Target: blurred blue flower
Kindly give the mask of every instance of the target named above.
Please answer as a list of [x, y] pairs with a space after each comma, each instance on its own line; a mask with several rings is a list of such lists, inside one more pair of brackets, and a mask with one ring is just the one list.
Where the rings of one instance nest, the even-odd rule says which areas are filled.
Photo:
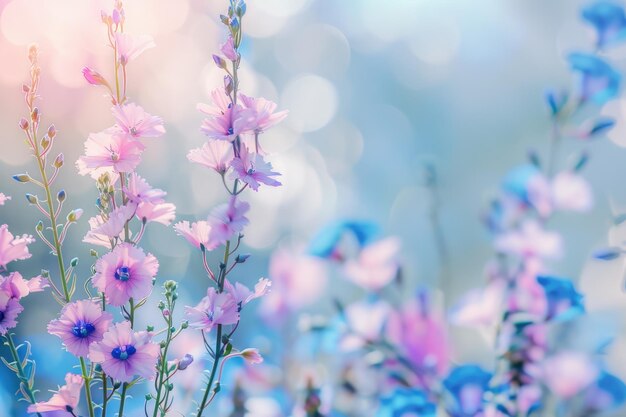
[[528, 164], [526, 165], [520, 166], [509, 171], [505, 177], [502, 186], [505, 191], [511, 194], [521, 201], [526, 204], [532, 204], [532, 198], [530, 194], [531, 190], [531, 186], [534, 181], [539, 178], [543, 178], [540, 170], [532, 165]]
[[407, 415], [413, 415], [423, 417], [436, 417], [436, 405], [430, 402], [424, 392], [419, 390], [407, 388], [398, 388], [390, 395], [381, 399], [380, 405], [375, 417], [401, 417]]
[[343, 237], [348, 233], [353, 235], [356, 239], [360, 247], [365, 246], [373, 241], [379, 234], [379, 227], [375, 223], [367, 221], [341, 220], [332, 223], [323, 228], [312, 240], [309, 246], [309, 254], [315, 256], [323, 258], [329, 258], [333, 256], [338, 245]]
[[618, 408], [626, 402], [626, 384], [616, 376], [606, 372], [602, 372], [594, 384], [587, 390], [585, 403], [587, 409], [591, 411], [604, 411]]
[[585, 310], [583, 300], [583, 295], [577, 292], [571, 280], [567, 279], [545, 276], [538, 276], [537, 281], [543, 288], [545, 292], [548, 304], [547, 319], [562, 321], [571, 319], [580, 315], [584, 314]]
[[581, 101], [591, 100], [597, 104], [601, 105], [616, 97], [619, 91], [621, 78], [620, 73], [615, 70], [605, 61], [592, 54], [582, 53], [573, 53], [567, 56], [572, 69], [580, 74], [580, 79], [579, 92]]
[[447, 407], [448, 413], [453, 417], [473, 417], [482, 410], [484, 393], [488, 390], [489, 383], [492, 377], [491, 373], [484, 370], [480, 367], [476, 365], [463, 365], [455, 368], [443, 382], [444, 388], [450, 393], [452, 398]]
[[599, 1], [582, 9], [582, 17], [593, 26], [597, 32], [597, 47], [602, 48], [606, 46], [626, 39], [626, 16], [622, 6], [609, 1]]

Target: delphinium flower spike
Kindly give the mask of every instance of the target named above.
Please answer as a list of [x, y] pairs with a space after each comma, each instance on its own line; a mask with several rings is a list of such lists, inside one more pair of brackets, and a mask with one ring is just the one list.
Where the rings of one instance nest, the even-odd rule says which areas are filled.
[[[188, 159], [219, 173], [229, 198], [227, 202], [213, 209], [207, 219], [190, 224], [187, 220], [175, 225], [177, 232], [200, 251], [203, 265], [212, 285], [198, 305], [186, 309], [190, 327], [200, 330], [203, 334], [207, 350], [213, 361], [203, 395], [198, 405], [196, 416], [201, 417], [219, 390], [221, 370], [224, 362], [233, 356], [232, 337], [238, 327], [242, 308], [250, 301], [265, 294], [271, 285], [267, 279], [260, 279], [253, 291], [229, 278], [236, 266], [246, 261], [248, 255], [235, 255], [241, 244], [244, 227], [249, 223], [246, 216], [251, 205], [241, 200], [241, 194], [247, 187], [257, 192], [263, 186], [281, 186], [280, 182], [274, 178], [280, 175], [265, 158], [260, 145], [261, 135], [288, 115], [285, 111], [276, 112], [277, 104], [263, 98], [251, 98], [240, 92], [239, 68], [241, 63], [240, 47], [243, 33], [242, 27], [247, 5], [243, 0], [230, 0], [227, 14], [219, 17], [227, 29], [227, 37], [221, 48], [222, 55], [213, 55], [213, 61], [224, 73], [224, 87], [214, 90], [211, 95], [213, 101], [212, 105], [200, 104], [197, 108], [208, 117], [202, 122], [201, 131], [209, 138], [202, 147], [189, 152]], [[216, 269], [211, 268], [206, 258], [207, 252], [224, 245], [223, 260]], [[207, 338], [212, 332], [215, 336], [214, 342], [208, 342]]]

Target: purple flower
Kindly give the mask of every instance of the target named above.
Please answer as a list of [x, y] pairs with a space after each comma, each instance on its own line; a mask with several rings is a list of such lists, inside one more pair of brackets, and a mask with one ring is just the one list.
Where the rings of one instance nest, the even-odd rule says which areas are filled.
[[76, 356], [86, 357], [89, 352], [89, 347], [91, 343], [98, 342], [102, 340], [103, 335], [108, 329], [114, 317], [110, 313], [102, 311], [100, 303], [90, 300], [81, 300], [66, 305], [63, 309], [59, 318], [51, 321], [48, 325], [47, 329], [49, 333], [60, 337], [68, 352]]
[[191, 327], [201, 329], [206, 332], [210, 332], [214, 326], [220, 324], [225, 325], [238, 323], [239, 319], [239, 307], [237, 302], [231, 293], [225, 292], [219, 293], [212, 287], [208, 287], [207, 294], [196, 307], [186, 307], [185, 311]]
[[613, 69], [608, 63], [594, 55], [582, 53], [571, 53], [568, 58], [572, 69], [578, 73], [580, 77], [579, 84], [579, 92], [581, 101], [593, 100], [597, 105], [603, 105], [608, 101], [616, 97], [619, 91], [621, 78], [620, 73]]
[[0, 291], [0, 335], [4, 335], [11, 329], [17, 326], [17, 317], [23, 310], [23, 306], [19, 303], [18, 299], [12, 297], [11, 294], [4, 291]]
[[255, 191], [257, 191], [261, 183], [271, 186], [281, 186], [280, 182], [272, 178], [281, 174], [273, 171], [271, 163], [264, 161], [263, 157], [257, 153], [250, 153], [244, 144], [241, 148], [240, 156], [233, 159], [230, 164], [233, 169], [232, 178], [237, 179], [249, 185]]
[[241, 232], [250, 221], [244, 216], [248, 211], [250, 207], [248, 203], [239, 201], [233, 196], [228, 203], [215, 207], [208, 216], [208, 225], [210, 226], [209, 241], [220, 244], [224, 243], [237, 233]]

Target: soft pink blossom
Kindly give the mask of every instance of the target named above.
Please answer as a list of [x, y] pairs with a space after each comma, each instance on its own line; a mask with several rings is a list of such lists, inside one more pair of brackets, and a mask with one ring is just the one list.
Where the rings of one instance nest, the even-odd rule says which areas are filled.
[[0, 335], [4, 335], [11, 329], [17, 326], [17, 316], [24, 310], [18, 299], [12, 297], [12, 294], [0, 290]]
[[102, 75], [88, 67], [84, 67], [82, 70], [82, 73], [87, 82], [92, 85], [100, 85], [108, 87], [109, 85], [105, 78]]
[[107, 331], [114, 318], [109, 312], [102, 312], [101, 303], [91, 300], [81, 300], [66, 305], [63, 309], [58, 319], [53, 320], [48, 324], [47, 329], [50, 334], [58, 336], [62, 341], [68, 352], [76, 356], [86, 357], [89, 352], [89, 344], [101, 341], [104, 333]]
[[122, 306], [132, 298], [139, 300], [149, 296], [153, 287], [153, 280], [157, 273], [159, 266], [157, 259], [151, 254], [146, 255], [142, 249], [123, 242], [111, 252], [101, 257], [96, 263], [95, 268], [96, 272], [92, 280], [94, 286], [106, 295], [107, 302], [114, 306]]
[[177, 234], [185, 238], [190, 244], [199, 249], [200, 249], [203, 244], [206, 250], [212, 250], [219, 246], [219, 242], [210, 243], [209, 237], [211, 229], [207, 221], [199, 221], [191, 224], [187, 221], [183, 221], [174, 225], [174, 228]]
[[557, 233], [545, 231], [537, 221], [533, 220], [527, 220], [516, 230], [511, 231], [496, 238], [495, 243], [496, 249], [500, 252], [512, 254], [527, 258], [535, 257], [548, 258], [556, 258], [560, 256], [562, 251], [562, 245], [561, 238]]
[[261, 97], [255, 98], [240, 94], [239, 96], [244, 107], [254, 111], [254, 118], [251, 129], [256, 133], [260, 133], [265, 131], [284, 120], [288, 114], [287, 110], [276, 112], [277, 104], [271, 101]]
[[240, 352], [240, 354], [245, 360], [247, 362], [251, 364], [258, 364], [262, 363], [264, 359], [263, 358], [262, 356], [256, 348], [247, 348]]
[[249, 302], [265, 295], [269, 292], [272, 284], [271, 281], [266, 278], [261, 278], [254, 287], [254, 291], [252, 291], [247, 287], [239, 282], [233, 284], [229, 281], [225, 279], [225, 291], [231, 294], [238, 305], [242, 307]]
[[237, 136], [248, 130], [253, 126], [254, 118], [254, 114], [251, 110], [246, 109], [239, 105], [231, 105], [219, 115], [204, 119], [201, 126], [201, 131], [207, 136], [214, 139], [225, 140], [230, 142], [234, 141]]
[[33, 236], [25, 235], [15, 237], [8, 229], [8, 226], [5, 224], [0, 226], [0, 267], [5, 268], [7, 264], [13, 261], [27, 259], [31, 257], [28, 247], [28, 245], [34, 242]]
[[595, 381], [599, 373], [597, 366], [592, 361], [588, 355], [577, 352], [562, 352], [543, 361], [543, 379], [546, 385], [558, 396], [562, 398], [569, 399], [575, 395]]
[[128, 176], [128, 180], [124, 191], [129, 200], [137, 204], [144, 202], [155, 203], [162, 203], [167, 193], [160, 189], [153, 188], [148, 184], [146, 180], [141, 177], [137, 173], [133, 172]]
[[100, 364], [107, 375], [120, 382], [131, 382], [134, 377], [139, 376], [151, 380], [155, 374], [155, 365], [160, 352], [159, 345], [151, 341], [152, 337], [150, 333], [144, 332], [133, 332], [129, 321], [125, 321], [113, 326], [103, 335], [102, 341], [90, 344], [89, 357], [92, 362]]
[[139, 142], [118, 133], [114, 133], [110, 131], [102, 131], [102, 132], [90, 134], [85, 143], [85, 154], [78, 159], [77, 166], [80, 174], [83, 175], [91, 174], [93, 171], [103, 169], [111, 169], [116, 173], [131, 172], [137, 167], [141, 160], [141, 156], [144, 146]]
[[239, 55], [235, 49], [234, 40], [232, 36], [229, 36], [227, 40], [222, 44], [220, 49], [225, 56], [231, 61], [236, 61], [239, 57]]
[[115, 41], [117, 56], [122, 65], [126, 65], [129, 61], [133, 60], [148, 49], [156, 46], [152, 38], [148, 35], [132, 35], [125, 33], [118, 33], [115, 34]]
[[112, 107], [112, 112], [116, 122], [116, 126], [120, 132], [129, 137], [135, 139], [146, 137], [154, 138], [162, 136], [165, 132], [163, 121], [160, 117], [150, 115], [139, 105], [131, 103]]
[[8, 200], [11, 200], [11, 197], [6, 195], [2, 193], [0, 193], [0, 206], [4, 205]]
[[19, 300], [34, 292], [40, 292], [49, 286], [49, 281], [41, 276], [37, 276], [28, 280], [24, 279], [19, 272], [13, 272], [5, 277], [0, 275], [0, 290], [8, 293], [13, 298]]
[[593, 196], [591, 188], [589, 184], [582, 176], [570, 171], [563, 171], [556, 175], [551, 184], [553, 203], [556, 209], [563, 210], [579, 211], [582, 212], [589, 211], [593, 205]]
[[363, 248], [356, 259], [347, 261], [344, 268], [345, 274], [351, 281], [367, 290], [378, 291], [385, 287], [396, 277], [399, 267], [398, 255], [401, 245], [398, 238], [390, 237], [368, 245]]
[[235, 234], [240, 233], [249, 222], [245, 215], [248, 211], [250, 207], [248, 203], [240, 201], [235, 197], [232, 197], [228, 203], [220, 205], [214, 208], [209, 215], [208, 219], [208, 223], [210, 227], [209, 242], [217, 242], [221, 244], [232, 238]]
[[142, 221], [159, 223], [167, 226], [171, 224], [175, 218], [176, 205], [169, 203], [153, 203], [145, 202], [138, 205], [135, 215]]
[[507, 283], [499, 278], [491, 282], [483, 289], [476, 289], [472, 290], [462, 297], [458, 304], [453, 308], [450, 314], [450, 320], [453, 324], [463, 326], [491, 326], [500, 320], [499, 314], [503, 309]]
[[261, 183], [270, 186], [279, 186], [282, 184], [272, 177], [281, 175], [280, 173], [272, 171], [272, 167], [271, 163], [264, 161], [263, 157], [257, 153], [250, 153], [244, 144], [240, 151], [239, 157], [235, 157], [230, 164], [233, 169], [231, 179], [238, 179], [248, 185], [255, 191], [257, 191]]
[[213, 118], [222, 116], [229, 109], [231, 105], [231, 101], [222, 88], [218, 88], [211, 91], [212, 104], [208, 104], [200, 103], [197, 104], [197, 110]]
[[43, 415], [50, 417], [69, 417], [76, 415], [76, 411], [80, 398], [82, 388], [84, 384], [83, 378], [79, 375], [68, 373], [65, 377], [65, 385], [60, 388], [58, 392], [54, 393], [50, 400], [33, 404], [29, 406], [27, 411], [30, 413], [43, 413]]
[[100, 215], [90, 219], [89, 222], [91, 229], [87, 234], [83, 240], [84, 242], [98, 244], [98, 245], [110, 247], [110, 240], [114, 240], [120, 236], [124, 229], [126, 222], [134, 216], [137, 207], [131, 203], [114, 209], [109, 215], [108, 219], [104, 220], [102, 216]]
[[232, 294], [225, 292], [219, 293], [212, 287], [208, 287], [207, 294], [196, 307], [186, 307], [185, 311], [191, 327], [209, 332], [218, 324], [225, 325], [234, 324], [239, 321], [239, 307]]
[[190, 151], [187, 156], [188, 160], [212, 169], [221, 174], [226, 172], [229, 167], [234, 156], [232, 143], [216, 140], [210, 140], [201, 147]]
[[351, 304], [344, 309], [347, 328], [347, 333], [341, 342], [341, 348], [348, 350], [352, 350], [361, 348], [370, 342], [374, 342], [380, 340], [383, 335], [384, 326], [391, 312], [390, 306], [385, 301], [359, 301]]

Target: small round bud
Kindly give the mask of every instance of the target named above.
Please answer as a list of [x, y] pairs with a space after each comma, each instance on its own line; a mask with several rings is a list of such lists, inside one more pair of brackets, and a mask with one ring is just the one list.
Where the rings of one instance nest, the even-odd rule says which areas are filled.
[[24, 130], [28, 130], [29, 126], [29, 122], [25, 118], [21, 118], [19, 124], [20, 128]]
[[83, 210], [81, 209], [76, 209], [67, 214], [67, 221], [71, 223], [78, 221], [78, 219], [82, 216], [83, 212]]
[[79, 261], [80, 260], [76, 257], [75, 257], [71, 259], [70, 263], [71, 267], [76, 267], [78, 265]]
[[63, 202], [66, 198], [66, 192], [64, 190], [60, 190], [57, 195], [57, 199], [59, 202]]
[[92, 249], [90, 249], [90, 256], [95, 257], [97, 258], [98, 256], [98, 252], [96, 250]]
[[181, 324], [181, 329], [186, 329], [190, 326], [189, 325], [187, 321], [183, 322]]
[[146, 394], [145, 396], [145, 400], [147, 401], [151, 401], [152, 399], [152, 395], [150, 394]]
[[36, 107], [32, 109], [31, 116], [31, 120], [36, 123], [39, 121], [40, 115], [39, 109]]
[[212, 57], [213, 57], [214, 62], [218, 68], [225, 69], [227, 68], [227, 62], [223, 58], [219, 56], [214, 54]]
[[192, 364], [194, 360], [193, 356], [189, 354], [185, 354], [183, 358], [179, 361], [177, 366], [179, 370], [184, 370], [188, 368], [188, 366]]
[[158, 305], [158, 308], [163, 311], [165, 309], [165, 305], [163, 301], [160, 301]]
[[146, 331], [149, 332], [153, 332], [154, 330], [154, 326], [150, 325], [149, 324], [146, 328]]
[[49, 126], [47, 133], [47, 134], [52, 140], [56, 135], [56, 129], [54, 125], [55, 124], [53, 124]]
[[44, 227], [44, 225], [42, 221], [39, 221], [36, 226], [36, 231], [41, 232], [43, 231]]
[[29, 182], [33, 179], [27, 174], [17, 174], [12, 177], [15, 181], [23, 183], [25, 183]]
[[27, 201], [31, 204], [36, 204], [38, 203], [38, 199], [35, 195], [27, 193], [26, 196]]
[[63, 166], [64, 162], [64, 157], [63, 153], [60, 153], [55, 159], [53, 163], [53, 166], [56, 168], [60, 168]]

